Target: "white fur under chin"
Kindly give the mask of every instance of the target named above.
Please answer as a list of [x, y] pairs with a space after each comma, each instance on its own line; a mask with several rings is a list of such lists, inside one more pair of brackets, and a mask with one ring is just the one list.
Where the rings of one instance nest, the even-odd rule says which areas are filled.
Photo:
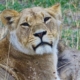
[[57, 46], [59, 40], [55, 40], [57, 41], [53, 44], [53, 47], [51, 47], [48, 45], [39, 46], [36, 50], [36, 54], [42, 54], [47, 53], [48, 54], [52, 53], [53, 54], [57, 54], [58, 53]]
[[36, 54], [41, 54], [48, 53], [52, 53], [52, 48], [51, 47], [47, 45], [45, 45], [38, 47], [36, 50]]

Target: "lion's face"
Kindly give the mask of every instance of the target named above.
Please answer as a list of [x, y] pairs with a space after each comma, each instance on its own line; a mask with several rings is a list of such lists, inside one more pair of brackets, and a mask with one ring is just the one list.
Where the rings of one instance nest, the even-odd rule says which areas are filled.
[[[59, 8], [60, 10], [60, 6], [58, 5], [56, 5], [50, 8], [48, 8], [44, 9], [46, 8], [36, 7], [32, 8], [24, 9], [21, 13], [17, 14], [18, 16], [11, 20], [11, 18], [13, 17], [9, 16], [6, 19], [9, 21], [5, 24], [9, 27], [10, 33], [10, 41], [12, 45], [13, 45], [15, 49], [17, 49], [22, 52], [28, 54], [36, 54], [51, 53], [55, 52], [56, 48], [57, 48], [57, 44], [59, 39], [60, 29], [59, 31], [60, 21], [61, 14]], [[10, 24], [8, 23], [11, 21], [13, 21]]]

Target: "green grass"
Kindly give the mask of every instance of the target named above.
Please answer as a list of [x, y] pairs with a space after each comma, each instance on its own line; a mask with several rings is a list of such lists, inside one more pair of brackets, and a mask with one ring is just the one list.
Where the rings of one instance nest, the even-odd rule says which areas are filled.
[[62, 35], [63, 33], [62, 38], [65, 43], [65, 44], [69, 46], [80, 50], [80, 29], [72, 29], [68, 28], [68, 29], [65, 30], [65, 28], [62, 32]]
[[18, 10], [20, 11], [21, 10], [24, 8], [35, 6], [41, 6], [46, 7], [51, 6], [56, 3], [61, 3], [61, 4], [63, 11], [66, 7], [68, 9], [71, 8], [72, 10], [76, 10], [75, 9], [73, 4], [77, 4], [76, 7], [80, 5], [78, 3], [79, 1], [78, 0], [74, 1], [76, 0], [69, 1], [71, 0], [22, 0], [22, 2], [21, 2], [18, 0], [3, 0], [5, 1], [5, 5], [1, 4], [0, 5], [0, 9], [1, 11], [7, 8]]
[[63, 27], [62, 34], [62, 38], [63, 40], [68, 46], [76, 48], [80, 50], [80, 29], [78, 29], [80, 26], [80, 20], [75, 20], [74, 15], [73, 14], [78, 12], [79, 10], [80, 12], [80, 3], [79, 5], [80, 1], [79, 3], [80, 0], [21, 0], [23, 1], [15, 0], [4, 0], [5, 2], [4, 6], [3, 4], [0, 4], [0, 11], [2, 11], [7, 8], [12, 9], [16, 9], [14, 10], [20, 11], [25, 8], [36, 6], [48, 7], [54, 5], [56, 3], [60, 3], [62, 7], [63, 18], [63, 22], [65, 25]]

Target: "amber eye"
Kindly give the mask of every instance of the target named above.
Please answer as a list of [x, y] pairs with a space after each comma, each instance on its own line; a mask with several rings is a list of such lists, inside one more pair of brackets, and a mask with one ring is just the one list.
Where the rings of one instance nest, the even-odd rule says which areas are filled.
[[51, 17], [45, 17], [44, 20], [44, 22], [48, 21]]
[[20, 24], [23, 26], [31, 26], [26, 22], [24, 23]]

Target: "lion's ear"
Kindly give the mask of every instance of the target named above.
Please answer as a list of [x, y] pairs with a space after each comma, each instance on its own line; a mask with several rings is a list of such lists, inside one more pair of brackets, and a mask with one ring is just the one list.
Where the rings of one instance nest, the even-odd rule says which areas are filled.
[[61, 9], [61, 5], [58, 3], [53, 6], [45, 9], [49, 14], [57, 20], [56, 23], [57, 21], [58, 26], [60, 26], [62, 22], [62, 16]]
[[61, 7], [59, 3], [55, 4], [54, 6], [47, 8], [46, 7], [47, 12], [55, 18], [57, 19], [61, 19], [62, 18]]
[[19, 13], [17, 11], [13, 10], [12, 10], [8, 9], [10, 10], [5, 10], [1, 13], [0, 17], [1, 15], [1, 20], [4, 25], [11, 25], [11, 24], [16, 22], [17, 21], [19, 17]]

